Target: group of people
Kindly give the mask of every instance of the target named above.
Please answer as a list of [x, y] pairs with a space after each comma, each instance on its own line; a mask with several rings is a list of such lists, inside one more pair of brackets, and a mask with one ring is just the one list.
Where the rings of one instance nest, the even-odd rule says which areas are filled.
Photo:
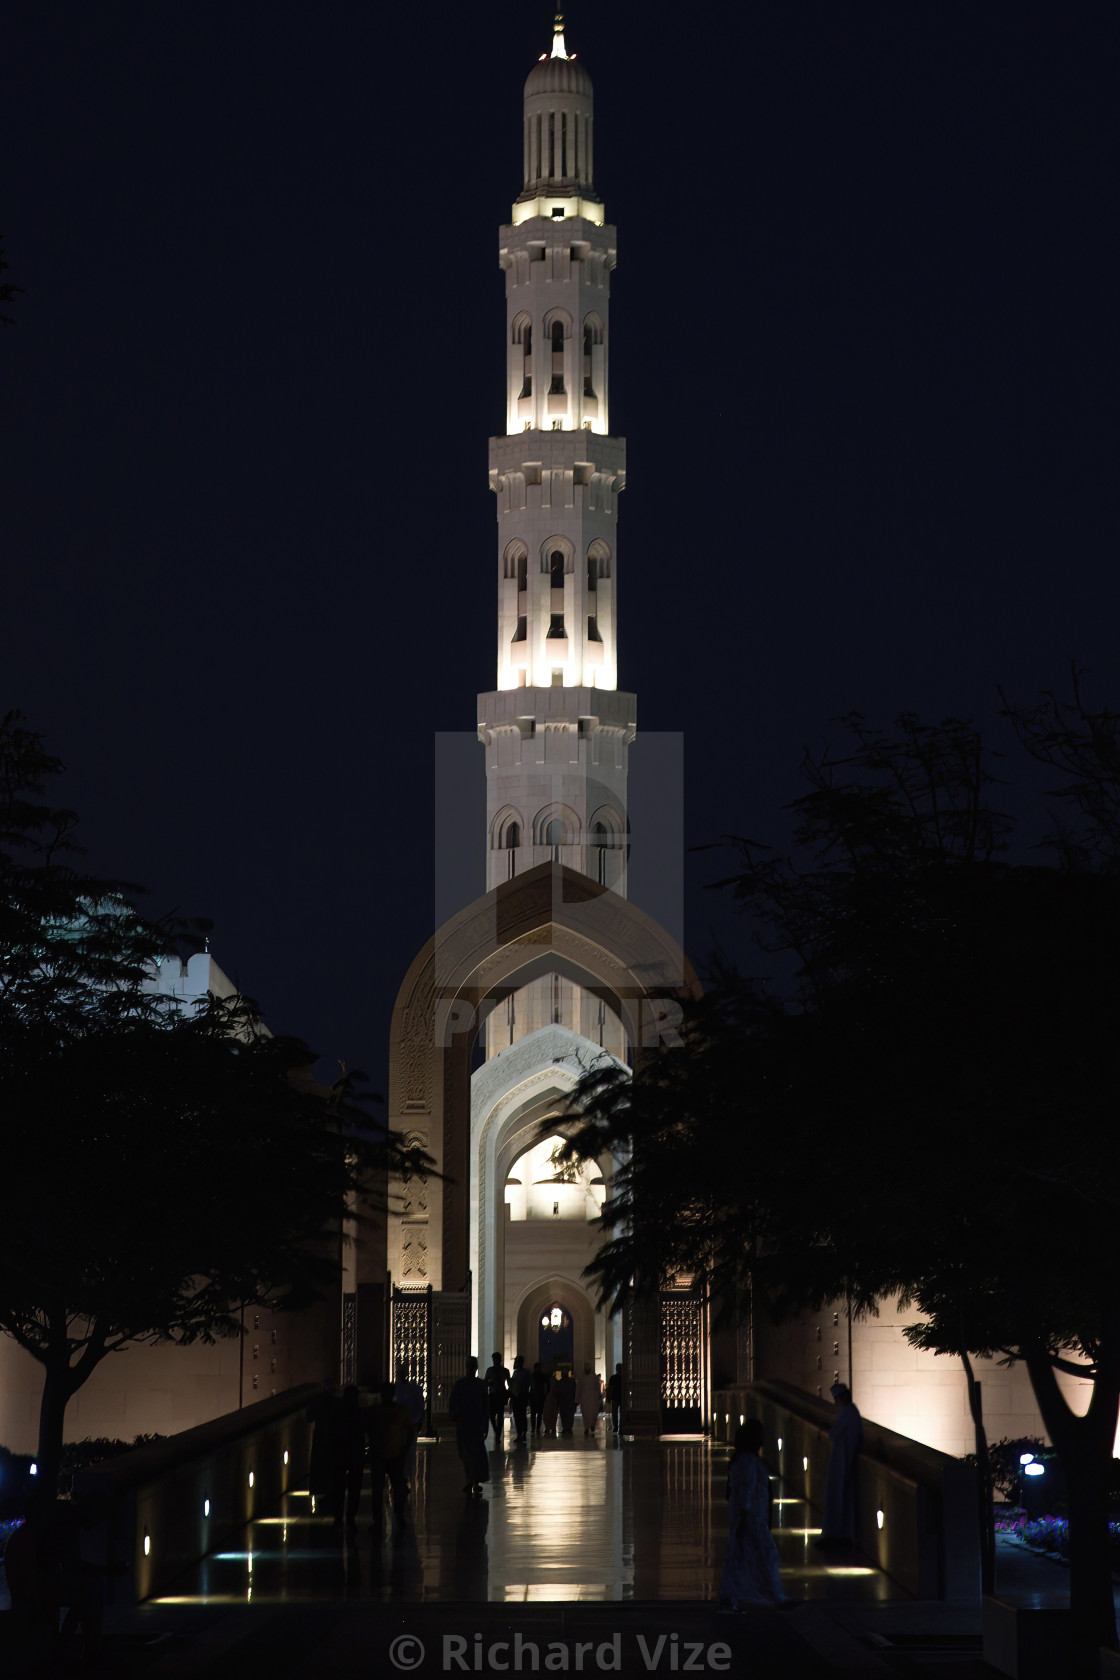
[[[478, 1376], [478, 1359], [470, 1358], [466, 1374], [455, 1383], [449, 1397], [449, 1412], [456, 1425], [458, 1450], [467, 1479], [463, 1491], [478, 1496], [490, 1473], [486, 1439], [492, 1430], [496, 1447], [502, 1443], [507, 1405], [512, 1413], [514, 1444], [524, 1444], [529, 1434], [556, 1436], [558, 1426], [562, 1435], [574, 1435], [577, 1407], [583, 1424], [584, 1438], [594, 1437], [604, 1404], [603, 1384], [589, 1363], [584, 1365], [583, 1376], [577, 1381], [567, 1367], [560, 1366], [549, 1375], [538, 1360], [529, 1372], [522, 1355], [516, 1355], [512, 1371], [503, 1365], [500, 1352], [495, 1352], [483, 1379]], [[616, 1434], [621, 1426], [622, 1390], [622, 1364], [608, 1381], [606, 1397]]]
[[309, 1485], [312, 1495], [325, 1502], [336, 1526], [357, 1527], [366, 1465], [370, 1467], [374, 1527], [380, 1527], [386, 1481], [389, 1487], [393, 1509], [399, 1522], [407, 1523], [409, 1497], [415, 1474], [416, 1442], [426, 1409], [421, 1387], [410, 1380], [404, 1366], [399, 1366], [396, 1384], [387, 1383], [374, 1393], [371, 1404], [363, 1405], [357, 1385], [346, 1385], [339, 1394], [329, 1383], [308, 1407], [306, 1417], [314, 1425], [309, 1470]]
[[[737, 1429], [728, 1477], [728, 1544], [720, 1591], [721, 1605], [730, 1612], [761, 1604], [791, 1610], [798, 1602], [787, 1598], [780, 1579], [778, 1555], [770, 1525], [770, 1474], [761, 1456], [765, 1433], [759, 1419], [749, 1418]], [[838, 1412], [830, 1429], [831, 1453], [825, 1488], [821, 1535], [815, 1544], [828, 1549], [850, 1545], [857, 1534], [856, 1462], [862, 1439], [862, 1421], [847, 1386], [838, 1382], [830, 1390]]]

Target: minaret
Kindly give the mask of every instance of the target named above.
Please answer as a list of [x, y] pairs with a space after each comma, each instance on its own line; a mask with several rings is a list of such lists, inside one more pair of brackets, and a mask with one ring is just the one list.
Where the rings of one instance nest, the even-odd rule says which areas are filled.
[[[562, 18], [556, 19], [552, 49], [529, 73], [524, 89], [524, 186], [500, 235], [500, 262], [506, 277], [507, 434], [490, 440], [490, 481], [498, 500], [498, 653], [496, 690], [479, 696], [478, 734], [485, 745], [488, 793], [487, 889], [552, 857], [626, 894], [628, 748], [635, 735], [636, 697], [617, 691], [617, 499], [625, 483], [625, 441], [608, 433], [609, 286], [617, 242], [593, 183], [594, 112], [592, 83], [584, 67], [566, 50]], [[547, 1021], [567, 1025], [603, 1043], [602, 1009], [567, 981], [553, 980], [547, 1000], [527, 997], [550, 982], [526, 988], [524, 1018], [488, 1033], [488, 1054]]]

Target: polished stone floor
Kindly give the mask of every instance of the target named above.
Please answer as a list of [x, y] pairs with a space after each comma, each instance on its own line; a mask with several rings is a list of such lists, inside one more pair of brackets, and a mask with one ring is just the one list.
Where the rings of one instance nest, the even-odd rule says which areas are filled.
[[[388, 1604], [501, 1604], [716, 1603], [726, 1542], [726, 1450], [697, 1439], [617, 1442], [600, 1427], [597, 1437], [548, 1438], [490, 1453], [491, 1477], [480, 1500], [463, 1495], [462, 1472], [452, 1439], [420, 1445], [411, 1521], [401, 1526], [386, 1507], [374, 1514], [367, 1482], [358, 1530], [338, 1530], [304, 1493], [289, 1494], [282, 1513], [253, 1522], [236, 1549], [207, 1557], [155, 1602], [163, 1604], [305, 1604], [345, 1599]], [[779, 1498], [774, 1524], [786, 1593], [796, 1600], [878, 1602], [902, 1596], [901, 1589], [861, 1557], [827, 1558], [811, 1545], [817, 1533], [800, 1501]]]

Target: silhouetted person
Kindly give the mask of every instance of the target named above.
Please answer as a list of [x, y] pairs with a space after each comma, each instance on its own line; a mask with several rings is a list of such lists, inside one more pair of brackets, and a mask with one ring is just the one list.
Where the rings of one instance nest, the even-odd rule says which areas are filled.
[[313, 1425], [308, 1471], [308, 1487], [312, 1496], [324, 1500], [332, 1509], [335, 1496], [335, 1472], [334, 1459], [335, 1437], [332, 1421], [340, 1402], [333, 1383], [327, 1380], [323, 1383], [321, 1393], [313, 1397], [305, 1412], [305, 1418]]
[[506, 1401], [508, 1394], [510, 1371], [502, 1365], [500, 1352], [495, 1351], [492, 1357], [492, 1364], [487, 1369], [485, 1379], [488, 1402], [489, 1421], [494, 1431], [496, 1445], [500, 1445], [502, 1439]]
[[400, 1523], [407, 1522], [408, 1486], [405, 1471], [406, 1455], [415, 1438], [415, 1428], [406, 1406], [395, 1399], [393, 1385], [386, 1383], [382, 1388], [376, 1404], [369, 1409], [368, 1421], [374, 1529], [380, 1530], [385, 1477], [388, 1477], [394, 1513]]
[[611, 1414], [612, 1430], [617, 1437], [621, 1431], [621, 1415], [623, 1395], [623, 1369], [620, 1362], [608, 1380], [607, 1387], [607, 1398]]
[[359, 1389], [351, 1383], [343, 1389], [341, 1398], [330, 1420], [333, 1439], [334, 1467], [334, 1525], [341, 1526], [344, 1516], [348, 1526], [356, 1527], [360, 1503], [366, 1446], [365, 1422], [359, 1408]]
[[60, 1610], [65, 1610], [56, 1650], [61, 1657], [80, 1630], [84, 1638], [85, 1660], [94, 1662], [101, 1652], [106, 1574], [123, 1572], [123, 1567], [88, 1562], [82, 1555], [81, 1533], [103, 1519], [107, 1507], [102, 1493], [92, 1491], [68, 1501], [53, 1500], [45, 1493], [34, 1493], [28, 1503], [27, 1518], [8, 1543], [5, 1568], [17, 1629], [44, 1644], [53, 1643]]
[[824, 1494], [821, 1535], [816, 1543], [821, 1546], [842, 1545], [855, 1539], [857, 1531], [857, 1458], [862, 1442], [862, 1421], [847, 1385], [837, 1382], [832, 1385], [830, 1392], [838, 1409], [836, 1418], [830, 1429], [831, 1453]]
[[456, 1426], [457, 1449], [467, 1478], [463, 1491], [481, 1497], [481, 1484], [490, 1479], [489, 1461], [486, 1449], [486, 1436], [490, 1421], [486, 1385], [477, 1377], [478, 1361], [472, 1356], [468, 1361], [466, 1374], [457, 1380], [450, 1392], [448, 1405], [449, 1413]]
[[555, 1370], [550, 1378], [542, 1409], [542, 1434], [555, 1437], [559, 1415], [560, 1372]]
[[423, 1391], [420, 1385], [408, 1379], [407, 1367], [403, 1363], [398, 1365], [394, 1399], [406, 1407], [413, 1425], [412, 1439], [405, 1458], [405, 1476], [410, 1488], [415, 1480], [416, 1442], [425, 1420], [426, 1408]]
[[576, 1385], [570, 1373], [566, 1369], [559, 1381], [557, 1398], [562, 1434], [569, 1435], [573, 1433], [576, 1402]]
[[737, 1429], [728, 1477], [728, 1546], [719, 1595], [725, 1608], [735, 1611], [749, 1605], [788, 1606], [781, 1583], [777, 1550], [769, 1528], [770, 1507], [769, 1474], [760, 1456], [764, 1436], [761, 1421], [751, 1418]]
[[593, 1371], [591, 1365], [585, 1363], [583, 1376], [578, 1385], [578, 1403], [584, 1427], [584, 1438], [595, 1434], [599, 1414], [602, 1407], [602, 1394], [600, 1378]]
[[530, 1381], [530, 1408], [532, 1433], [535, 1435], [541, 1432], [543, 1407], [549, 1390], [549, 1379], [542, 1369], [541, 1364], [538, 1360], [534, 1365]]
[[527, 1417], [532, 1381], [530, 1374], [525, 1367], [523, 1356], [519, 1354], [515, 1357], [514, 1366], [509, 1381], [509, 1392], [516, 1439], [519, 1443], [525, 1441], [527, 1426]]

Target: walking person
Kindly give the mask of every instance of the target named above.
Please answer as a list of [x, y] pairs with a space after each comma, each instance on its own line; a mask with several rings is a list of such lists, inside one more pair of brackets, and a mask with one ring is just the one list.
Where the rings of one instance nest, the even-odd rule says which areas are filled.
[[590, 1364], [585, 1363], [583, 1376], [578, 1385], [578, 1401], [586, 1438], [595, 1434], [599, 1415], [602, 1405], [602, 1390], [601, 1379], [594, 1373]]
[[555, 1371], [549, 1380], [542, 1410], [542, 1433], [547, 1436], [555, 1437], [559, 1415], [560, 1372]]
[[450, 1416], [455, 1423], [457, 1448], [467, 1479], [462, 1491], [481, 1498], [482, 1484], [490, 1479], [489, 1461], [486, 1446], [486, 1437], [490, 1420], [486, 1386], [478, 1376], [478, 1360], [472, 1356], [468, 1361], [466, 1374], [457, 1380], [450, 1392], [448, 1406]]
[[509, 1390], [510, 1371], [501, 1363], [501, 1354], [495, 1350], [492, 1356], [492, 1365], [487, 1368], [485, 1380], [487, 1393], [489, 1422], [494, 1431], [496, 1447], [501, 1445], [504, 1426], [505, 1408]]
[[549, 1379], [542, 1369], [540, 1360], [534, 1363], [530, 1381], [530, 1414], [531, 1430], [534, 1436], [538, 1435], [542, 1428], [542, 1414], [549, 1387]]
[[366, 1451], [366, 1436], [365, 1421], [359, 1408], [359, 1388], [351, 1383], [343, 1388], [341, 1399], [330, 1417], [334, 1479], [333, 1518], [335, 1527], [341, 1526], [345, 1517], [347, 1527], [356, 1528], [361, 1497]]
[[751, 1418], [737, 1429], [728, 1477], [728, 1546], [720, 1589], [721, 1608], [735, 1612], [750, 1605], [792, 1606], [781, 1586], [777, 1551], [769, 1526], [770, 1501], [769, 1474], [760, 1456], [764, 1436], [761, 1421]]
[[415, 1427], [406, 1406], [395, 1399], [393, 1385], [386, 1383], [381, 1389], [377, 1403], [369, 1409], [368, 1422], [374, 1531], [380, 1532], [385, 1481], [388, 1477], [394, 1514], [401, 1525], [407, 1523], [408, 1485], [404, 1468], [409, 1448], [415, 1442]]
[[522, 1357], [519, 1353], [515, 1358], [514, 1365], [509, 1381], [510, 1402], [514, 1425], [516, 1442], [523, 1443], [526, 1437], [527, 1419], [532, 1380]]
[[328, 1379], [323, 1382], [320, 1393], [312, 1398], [305, 1412], [305, 1419], [313, 1425], [308, 1470], [308, 1488], [312, 1498], [312, 1511], [314, 1515], [316, 1499], [322, 1500], [332, 1511], [335, 1494], [335, 1475], [334, 1456], [335, 1444], [334, 1415], [340, 1403], [334, 1384]]
[[569, 1435], [573, 1434], [576, 1403], [576, 1385], [569, 1371], [565, 1369], [559, 1380], [557, 1399], [562, 1434]]
[[617, 1438], [621, 1432], [621, 1417], [623, 1393], [623, 1369], [622, 1364], [618, 1363], [613, 1374], [608, 1378], [607, 1391], [607, 1398], [611, 1414], [612, 1431]]
[[831, 1452], [824, 1494], [821, 1537], [814, 1544], [826, 1548], [851, 1544], [857, 1537], [857, 1461], [862, 1442], [862, 1418], [852, 1399], [851, 1392], [847, 1385], [837, 1382], [832, 1385], [830, 1393], [838, 1409], [836, 1418], [829, 1431]]
[[406, 1408], [412, 1423], [412, 1435], [405, 1459], [404, 1472], [410, 1491], [415, 1479], [416, 1454], [417, 1440], [426, 1417], [426, 1408], [423, 1391], [419, 1384], [409, 1379], [407, 1368], [403, 1362], [397, 1366], [397, 1379], [393, 1394], [394, 1399]]

